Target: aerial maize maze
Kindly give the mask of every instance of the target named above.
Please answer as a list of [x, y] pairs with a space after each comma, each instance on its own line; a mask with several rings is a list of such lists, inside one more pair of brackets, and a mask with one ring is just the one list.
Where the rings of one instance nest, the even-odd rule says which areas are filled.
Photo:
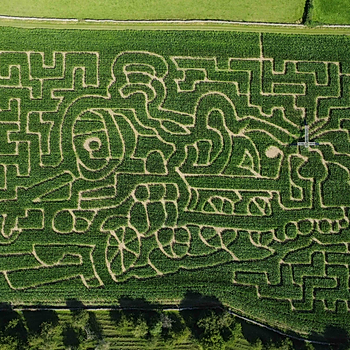
[[[349, 307], [349, 288], [350, 124], [350, 70], [335, 53], [334, 60], [316, 59], [275, 58], [270, 54], [265, 55], [264, 36], [260, 34], [241, 34], [238, 46], [251, 45], [240, 58], [235, 50], [217, 59], [214, 37], [206, 42], [208, 54], [175, 49], [151, 43], [152, 49], [128, 49], [128, 43], [107, 53], [97, 45], [92, 51], [79, 49], [64, 51], [42, 45], [40, 50], [25, 49], [0, 51], [0, 277], [2, 300], [20, 304], [61, 303], [67, 296], [98, 304], [115, 302], [118, 296], [125, 295], [169, 300], [187, 289], [216, 294], [225, 302], [243, 314], [260, 320], [301, 330], [322, 329], [328, 320], [344, 325]], [[307, 136], [311, 144], [299, 144]], [[304, 135], [307, 123], [308, 135]]]

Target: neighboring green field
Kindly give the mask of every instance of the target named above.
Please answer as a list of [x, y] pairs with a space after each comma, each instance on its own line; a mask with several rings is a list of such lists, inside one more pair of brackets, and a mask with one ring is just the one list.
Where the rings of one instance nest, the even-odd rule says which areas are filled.
[[[227, 32], [163, 31], [85, 31], [33, 30], [2, 28], [0, 39], [0, 273], [0, 293], [4, 302], [32, 305], [62, 304], [73, 298], [95, 305], [118, 304], [124, 296], [168, 303], [178, 302], [190, 291], [216, 297], [242, 314], [277, 327], [305, 334], [330, 332], [332, 326], [349, 329], [348, 307], [349, 293], [349, 155], [350, 63], [348, 59], [350, 39], [344, 36], [314, 36]], [[310, 126], [304, 141], [305, 121]]]
[[2, 0], [1, 5], [0, 14], [13, 16], [67, 18], [78, 18], [128, 20], [163, 19], [217, 19], [237, 21], [280, 22], [289, 22], [293, 23], [302, 19], [305, 0], [266, 0], [262, 1], [256, 0], [219, 0], [215, 1], [209, 0], [150, 0], [146, 1], [142, 0], [119, 1], [103, 0], [87, 0], [82, 2], [78, 0], [59, 0], [55, 1], [43, 0], [30, 1], [24, 0]]
[[312, 13], [313, 13], [312, 17], [313, 21], [326, 24], [350, 24], [350, 4], [348, 0], [313, 0], [313, 7]]

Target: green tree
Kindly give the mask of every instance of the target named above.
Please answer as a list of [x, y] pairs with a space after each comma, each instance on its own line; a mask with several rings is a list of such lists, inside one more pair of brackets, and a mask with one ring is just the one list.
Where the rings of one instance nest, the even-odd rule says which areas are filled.
[[98, 347], [102, 349], [109, 348], [110, 344], [103, 341], [101, 333], [96, 333], [96, 324], [94, 325], [92, 321], [92, 316], [89, 311], [82, 309], [84, 310], [79, 310], [72, 313], [71, 321], [66, 322], [64, 329], [64, 345], [69, 349], [73, 349], [82, 350], [94, 348]]
[[[27, 345], [27, 335], [28, 329], [24, 325], [22, 318], [15, 312], [15, 317], [12, 313], [12, 317], [6, 322], [4, 322], [4, 328], [0, 332], [0, 349], [11, 350], [21, 349], [25, 349]], [[7, 318], [5, 314], [5, 321]]]
[[176, 345], [181, 344], [186, 342], [190, 339], [191, 335], [191, 333], [190, 329], [186, 328], [184, 328], [178, 333], [176, 333], [176, 336], [174, 338], [174, 344]]
[[233, 325], [232, 333], [233, 335], [236, 339], [240, 338], [243, 338], [242, 330], [242, 326], [241, 323], [235, 322], [231, 324]]
[[169, 315], [165, 313], [161, 313], [160, 315], [160, 319], [162, 323], [162, 328], [165, 329], [171, 329], [173, 325], [174, 322]]
[[111, 344], [102, 339], [101, 341], [100, 339], [95, 349], [96, 350], [109, 350]]
[[294, 346], [292, 340], [289, 338], [285, 338], [281, 343], [280, 345], [273, 344], [269, 344], [266, 348], [266, 349], [271, 350], [294, 350]]
[[305, 350], [314, 350], [315, 349], [313, 345], [313, 344], [306, 342], [305, 343]]
[[133, 335], [137, 338], [144, 338], [147, 336], [149, 329], [149, 328], [146, 322], [143, 318], [139, 318], [136, 323], [135, 327], [133, 331]]
[[263, 348], [263, 344], [261, 340], [261, 339], [258, 338], [252, 346], [252, 350], [262, 350]]
[[53, 325], [50, 323], [43, 323], [41, 326], [41, 330], [39, 334], [30, 335], [28, 338], [28, 342], [31, 349], [36, 350], [51, 350], [57, 349], [57, 347], [63, 343], [62, 330], [62, 325]]
[[211, 349], [216, 350], [223, 349], [225, 341], [231, 338], [233, 335], [231, 327], [234, 322], [234, 318], [230, 314], [226, 312], [222, 312], [218, 313], [211, 310], [210, 314], [200, 319], [197, 323], [197, 325], [201, 331], [200, 340], [201, 343], [205, 349]]
[[213, 350], [222, 350], [224, 347], [224, 341], [220, 333], [214, 332], [216, 333], [206, 334], [205, 334], [203, 338], [201, 343], [202, 343], [204, 349]]
[[79, 310], [79, 311], [74, 313], [72, 319], [72, 324], [73, 324], [75, 328], [84, 330], [88, 325], [89, 319], [89, 314], [87, 310]]
[[294, 346], [292, 340], [289, 338], [287, 338], [283, 340], [282, 345], [280, 348], [280, 350], [294, 350]]
[[152, 326], [149, 331], [149, 332], [152, 337], [160, 337], [162, 333], [162, 321], [160, 320]]
[[17, 337], [5, 335], [2, 333], [0, 333], [0, 348], [3, 350], [10, 350], [19, 349], [19, 341]]

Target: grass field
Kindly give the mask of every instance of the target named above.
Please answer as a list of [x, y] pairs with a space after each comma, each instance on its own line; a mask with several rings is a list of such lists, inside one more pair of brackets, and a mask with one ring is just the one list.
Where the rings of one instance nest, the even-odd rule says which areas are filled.
[[[348, 285], [349, 199], [349, 85], [350, 65], [348, 59], [350, 40], [344, 36], [315, 36], [228, 32], [164, 31], [72, 31], [2, 28], [0, 62], [0, 141], [0, 291], [3, 302], [32, 305], [62, 304], [73, 298], [95, 305], [116, 305], [125, 297], [172, 303], [183, 299], [190, 291], [216, 297], [239, 313], [277, 327], [305, 334], [327, 332], [333, 327], [349, 328], [347, 303], [350, 298]], [[305, 121], [309, 127], [308, 139], [318, 145], [304, 143]]]
[[300, 20], [303, 15], [305, 0], [264, 0], [263, 2], [258, 0], [218, 0], [214, 2], [209, 0], [177, 0], [173, 1], [165, 0], [151, 0], [147, 1], [137, 0], [125, 1], [97, 0], [87, 0], [83, 2], [76, 0], [69, 1], [63, 0], [59, 0], [54, 2], [46, 0], [31, 1], [19, 0], [12, 1], [8, 0], [3, 0], [1, 6], [0, 15], [35, 17], [80, 18], [103, 19], [133, 20], [152, 19], [220, 19], [236, 21], [289, 22], [293, 23]]
[[350, 24], [350, 6], [349, 1], [345, 0], [334, 0], [330, 1], [324, 0], [314, 0], [313, 5], [314, 6], [313, 10], [313, 14], [312, 19], [316, 22], [327, 24]]

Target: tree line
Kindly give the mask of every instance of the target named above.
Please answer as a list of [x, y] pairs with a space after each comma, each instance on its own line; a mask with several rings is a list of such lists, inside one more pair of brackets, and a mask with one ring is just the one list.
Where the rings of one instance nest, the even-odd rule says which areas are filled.
[[[128, 336], [140, 340], [144, 340], [145, 349], [177, 349], [179, 345], [186, 343], [191, 345], [199, 350], [237, 350], [239, 342], [245, 339], [252, 350], [346, 350], [350, 349], [348, 333], [334, 326], [327, 330], [333, 337], [336, 333], [337, 342], [328, 346], [310, 343], [283, 336], [246, 322], [230, 314], [228, 310], [214, 298], [208, 298], [194, 294], [186, 297], [181, 304], [180, 311], [166, 311], [143, 300], [126, 298], [119, 301], [122, 309], [109, 311], [109, 317], [119, 334], [128, 329]], [[50, 310], [36, 311], [15, 311], [8, 305], [0, 311], [0, 350], [23, 350], [27, 349], [40, 350], [72, 349], [81, 350], [109, 350], [114, 344], [111, 338], [105, 338], [103, 326], [98, 322], [95, 311], [86, 309], [83, 304], [76, 302], [67, 303], [70, 311], [65, 318], [59, 317], [59, 312]]]

